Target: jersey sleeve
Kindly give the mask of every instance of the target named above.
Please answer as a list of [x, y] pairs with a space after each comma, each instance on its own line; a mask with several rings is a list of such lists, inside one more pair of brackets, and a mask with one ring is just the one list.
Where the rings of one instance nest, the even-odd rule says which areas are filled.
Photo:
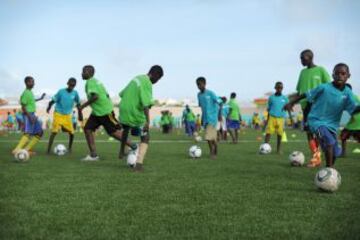
[[345, 106], [345, 110], [350, 114], [352, 114], [356, 108], [357, 107], [357, 103], [355, 97], [355, 95], [351, 92], [350, 92], [347, 99]]
[[80, 98], [78, 92], [76, 91], [75, 99], [74, 99], [76, 104], [80, 104]]
[[300, 88], [301, 85], [302, 73], [302, 70], [299, 75], [298, 82], [297, 83], [296, 90], [299, 94], [301, 90], [301, 86]]
[[25, 93], [24, 93], [21, 95], [20, 102], [22, 105], [26, 105], [28, 102], [28, 95]]
[[52, 101], [57, 102], [58, 102], [60, 94], [60, 91], [59, 91], [52, 97]]
[[331, 81], [331, 77], [328, 72], [327, 72], [325, 68], [322, 68], [322, 83], [327, 83]]
[[152, 105], [152, 90], [151, 83], [147, 84], [142, 84], [139, 86], [140, 94], [140, 100], [143, 107], [148, 107]]
[[97, 95], [99, 95], [99, 90], [98, 86], [95, 81], [90, 81], [87, 86], [87, 87], [86, 91], [88, 96], [92, 94], [93, 93]]
[[322, 84], [315, 88], [305, 93], [307, 101], [312, 103], [316, 100], [319, 95], [321, 95], [324, 90], [325, 86], [326, 85]]

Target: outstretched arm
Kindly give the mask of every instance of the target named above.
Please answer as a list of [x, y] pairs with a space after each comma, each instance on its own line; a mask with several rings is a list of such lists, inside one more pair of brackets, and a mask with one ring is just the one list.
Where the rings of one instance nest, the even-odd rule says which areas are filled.
[[306, 96], [305, 94], [297, 94], [297, 95], [293, 97], [293, 98], [289, 103], [284, 106], [284, 110], [286, 110], [290, 112], [291, 111], [292, 111], [293, 106], [301, 100], [307, 97]]
[[98, 97], [98, 95], [94, 93], [91, 93], [91, 95], [89, 99], [83, 104], [78, 107], [78, 110], [83, 111], [81, 110], [88, 106], [90, 105], [96, 101], [97, 101]]
[[43, 100], [46, 94], [44, 93], [43, 93], [40, 98], [34, 100], [37, 101]]
[[52, 100], [51, 100], [48, 105], [48, 106], [46, 110], [47, 113], [49, 113], [52, 106], [55, 102]]

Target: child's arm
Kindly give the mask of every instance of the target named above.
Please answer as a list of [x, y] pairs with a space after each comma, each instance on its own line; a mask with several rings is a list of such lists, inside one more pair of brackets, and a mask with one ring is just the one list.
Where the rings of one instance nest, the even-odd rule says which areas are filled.
[[98, 95], [94, 93], [91, 93], [91, 95], [88, 101], [87, 101], [78, 108], [78, 110], [83, 111], [81, 110], [88, 106], [95, 102], [96, 100], [97, 102], [98, 96]]
[[297, 94], [297, 95], [293, 97], [293, 98], [289, 103], [285, 105], [283, 109], [289, 111], [289, 112], [292, 111], [293, 106], [301, 100], [306, 98], [306, 95], [304, 94]]
[[44, 93], [43, 93], [40, 98], [34, 100], [37, 101], [43, 100], [46, 94]]
[[48, 105], [47, 109], [46, 110], [47, 113], [49, 113], [52, 106], [55, 102], [54, 100], [51, 100]]

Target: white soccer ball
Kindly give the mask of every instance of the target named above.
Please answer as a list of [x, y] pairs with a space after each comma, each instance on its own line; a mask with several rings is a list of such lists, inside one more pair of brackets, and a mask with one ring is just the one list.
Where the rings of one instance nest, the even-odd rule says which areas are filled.
[[271, 153], [271, 149], [272, 151], [270, 144], [266, 143], [264, 143], [260, 145], [259, 149], [259, 153], [262, 154], [267, 154]]
[[299, 151], [295, 151], [293, 152], [289, 155], [289, 159], [291, 166], [302, 166], [304, 164], [305, 160], [304, 154], [301, 152]]
[[28, 151], [24, 149], [22, 149], [18, 151], [15, 154], [15, 160], [18, 162], [26, 162], [30, 159], [30, 155]]
[[337, 190], [341, 184], [341, 175], [333, 168], [326, 167], [317, 172], [316, 176], [315, 177], [315, 185], [320, 189], [327, 192], [333, 192]]
[[130, 167], [135, 167], [137, 158], [138, 156], [137, 151], [131, 151], [128, 153], [127, 160], [127, 165]]
[[200, 147], [196, 145], [194, 145], [190, 147], [189, 152], [189, 156], [193, 158], [197, 158], [201, 157], [202, 153], [202, 151]]
[[195, 136], [195, 141], [197, 142], [201, 142], [202, 141], [202, 137], [198, 135], [199, 136]]
[[59, 155], [57, 156], [62, 156], [66, 154], [67, 152], [67, 147], [66, 149], [65, 145], [61, 144], [59, 144], [55, 146], [54, 149], [54, 154]]

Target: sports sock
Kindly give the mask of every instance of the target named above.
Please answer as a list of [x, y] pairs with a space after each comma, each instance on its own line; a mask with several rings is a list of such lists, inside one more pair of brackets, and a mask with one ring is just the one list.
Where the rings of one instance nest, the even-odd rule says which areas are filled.
[[39, 136], [33, 136], [30, 141], [28, 145], [27, 145], [25, 149], [28, 151], [31, 151], [34, 146], [39, 142], [40, 138]]
[[309, 143], [309, 147], [311, 151], [313, 154], [318, 151], [318, 147], [317, 143], [315, 139], [311, 139], [310, 141], [309, 139], [308, 145]]
[[29, 136], [28, 134], [24, 134], [21, 138], [18, 144], [13, 151], [14, 152], [19, 151], [17, 150], [23, 149], [25, 145], [26, 145], [29, 140]]

